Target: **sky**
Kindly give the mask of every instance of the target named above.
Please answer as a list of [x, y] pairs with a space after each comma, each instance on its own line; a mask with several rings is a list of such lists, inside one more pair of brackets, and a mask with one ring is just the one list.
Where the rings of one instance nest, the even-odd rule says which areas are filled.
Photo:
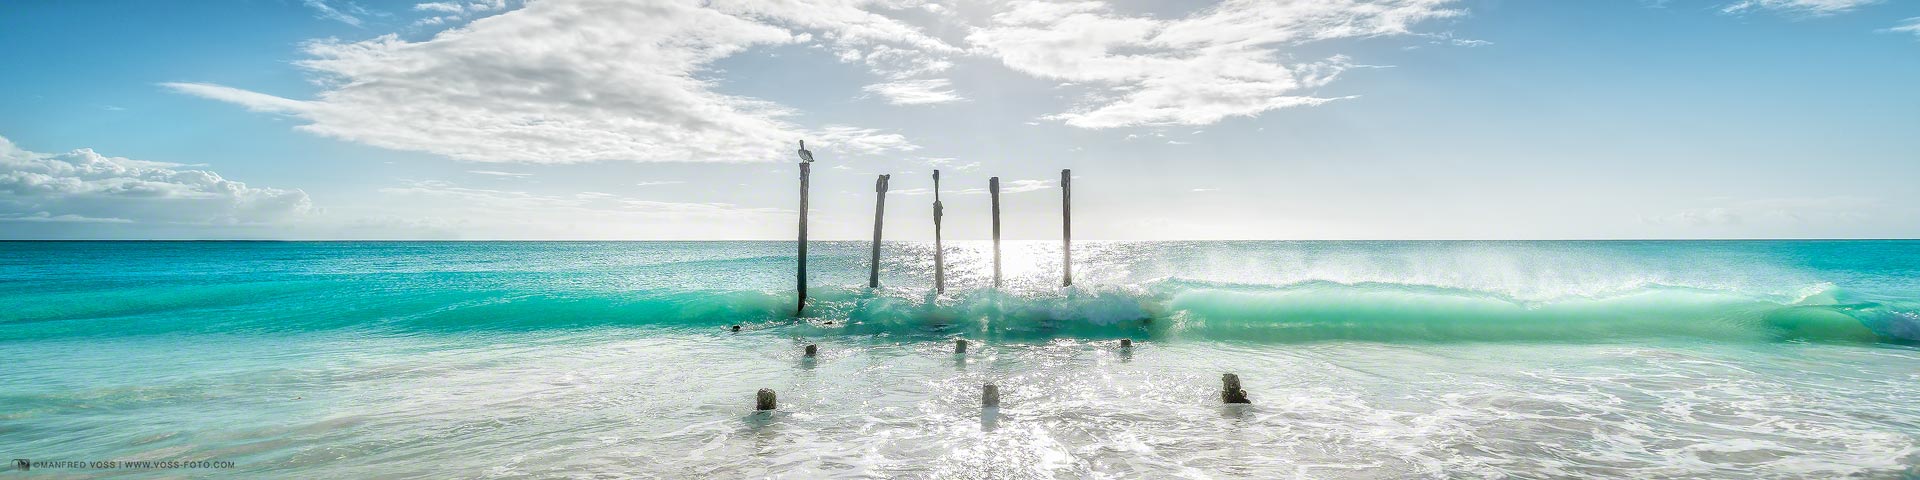
[[932, 170], [941, 170], [945, 239], [988, 239], [988, 177], [1001, 177], [1005, 237], [1016, 241], [1058, 238], [1061, 169], [1071, 169], [1076, 240], [1356, 239], [1916, 238], [1920, 224], [1920, 0], [1226, 0], [1222, 1], [572, 0], [347, 1], [17, 0], [0, 3], [0, 239], [791, 239], [797, 213], [797, 141], [812, 150], [811, 238], [863, 240], [871, 236], [875, 176], [890, 173], [886, 237], [901, 240], [931, 239]]

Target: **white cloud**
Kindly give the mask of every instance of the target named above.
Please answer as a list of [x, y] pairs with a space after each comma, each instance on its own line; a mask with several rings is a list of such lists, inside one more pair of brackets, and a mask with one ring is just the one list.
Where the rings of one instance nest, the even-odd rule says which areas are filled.
[[414, 26], [429, 26], [440, 25], [468, 19], [483, 14], [505, 10], [509, 5], [508, 0], [480, 0], [478, 1], [449, 1], [422, 3], [414, 5], [413, 10], [436, 14], [415, 21]]
[[1104, 1], [1063, 2], [1027, 1], [1015, 2], [1012, 8], [994, 16], [992, 26], [975, 30], [966, 38], [977, 52], [995, 57], [1012, 69], [1043, 78], [1100, 86], [1075, 110], [1047, 117], [1080, 128], [1106, 128], [1143, 125], [1206, 125], [1234, 116], [1252, 116], [1272, 109], [1321, 104], [1335, 99], [1302, 94], [1304, 90], [1323, 86], [1352, 65], [1341, 55], [1320, 62], [1282, 62], [1277, 47], [1329, 39], [1407, 34], [1414, 23], [1457, 15], [1461, 12], [1446, 8], [1453, 0], [1305, 0], [1289, 1], [1229, 0], [1178, 20], [1116, 14]]
[[[1052, 188], [1053, 182], [1049, 180], [1012, 180], [1002, 183], [1001, 191], [1003, 194], [1022, 193]], [[981, 187], [953, 189], [942, 189], [943, 195], [980, 195], [989, 193], [987, 188]], [[897, 190], [889, 192], [893, 194], [915, 196], [932, 194], [932, 189], [923, 187]]]
[[341, 11], [331, 6], [324, 0], [303, 0], [303, 4], [307, 7], [315, 11], [315, 15], [319, 18], [337, 21], [353, 26], [358, 27], [362, 25], [362, 21], [358, 18]]
[[665, 185], [684, 184], [688, 182], [674, 180], [676, 181], [645, 181], [636, 183], [635, 186], [656, 186]]
[[1864, 6], [1879, 3], [1881, 0], [1743, 0], [1723, 6], [1722, 11], [1726, 13], [1741, 13], [1761, 10], [1793, 14], [1820, 16], [1842, 13]]
[[917, 105], [956, 102], [964, 99], [951, 89], [950, 81], [946, 79], [919, 79], [917, 80], [902, 80], [870, 85], [862, 89], [867, 92], [877, 94], [887, 98], [890, 103], [896, 105]]
[[172, 82], [160, 84], [178, 92], [231, 103], [242, 106], [250, 111], [265, 113], [300, 114], [312, 110], [315, 105], [309, 102], [293, 100], [271, 95], [212, 84], [184, 82]]
[[217, 224], [221, 225], [271, 223], [298, 217], [312, 210], [310, 199], [303, 191], [249, 186], [207, 170], [182, 168], [183, 165], [104, 156], [86, 148], [58, 155], [25, 151], [0, 136], [0, 221], [119, 223]]
[[1884, 30], [1889, 33], [1905, 33], [1914, 35], [1920, 38], [1920, 17], [1916, 17], [1906, 19], [1903, 24]]
[[488, 170], [469, 170], [467, 173], [482, 175], [504, 177], [523, 177], [533, 175], [529, 173], [511, 172]]
[[788, 160], [793, 140], [814, 140], [822, 154], [873, 154], [914, 149], [903, 136], [850, 126], [801, 127], [792, 120], [798, 113], [772, 102], [716, 92], [714, 82], [703, 77], [713, 62], [756, 46], [792, 43], [802, 39], [784, 26], [824, 29], [835, 46], [870, 57], [882, 46], [897, 45], [934, 53], [954, 49], [903, 24], [858, 8], [863, 2], [831, 1], [766, 3], [717, 0], [703, 3], [672, 1], [636, 3], [607, 0], [551, 0], [482, 19], [414, 43], [390, 34], [361, 42], [314, 41], [304, 47], [311, 58], [297, 63], [318, 76], [324, 89], [312, 100], [294, 100], [212, 84], [174, 83], [166, 85], [181, 92], [238, 104], [254, 110], [289, 114], [308, 121], [300, 130], [391, 149], [427, 152], [470, 161], [565, 163], [617, 160], [714, 162]]

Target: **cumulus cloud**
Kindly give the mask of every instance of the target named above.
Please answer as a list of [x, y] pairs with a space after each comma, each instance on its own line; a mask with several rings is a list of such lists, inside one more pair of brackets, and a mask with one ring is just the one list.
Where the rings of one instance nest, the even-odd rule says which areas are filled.
[[1821, 16], [1847, 12], [1863, 6], [1879, 3], [1881, 0], [1744, 0], [1721, 7], [1724, 13], [1741, 13], [1753, 11], [1768, 11], [1802, 15]]
[[472, 18], [476, 16], [504, 10], [508, 8], [509, 4], [508, 0], [478, 0], [474, 1], [448, 1], [421, 3], [413, 6], [413, 10], [432, 14], [416, 21], [415, 26], [427, 26], [440, 25]]
[[254, 187], [225, 178], [210, 170], [187, 168], [183, 165], [105, 156], [86, 148], [56, 155], [19, 150], [6, 138], [0, 138], [0, 222], [156, 223], [232, 225], [270, 223], [301, 216], [313, 209], [308, 195], [300, 190]]
[[1205, 125], [1236, 116], [1250, 116], [1278, 108], [1321, 104], [1335, 99], [1301, 93], [1326, 84], [1353, 65], [1342, 55], [1315, 62], [1284, 62], [1278, 47], [1320, 40], [1407, 34], [1414, 23], [1461, 14], [1449, 7], [1453, 0], [1303, 0], [1287, 1], [1229, 0], [1177, 20], [1117, 14], [1107, 3], [1098, 1], [1062, 2], [1018, 1], [1008, 10], [993, 16], [993, 25], [973, 31], [966, 39], [976, 51], [997, 58], [1009, 68], [1039, 77], [1101, 87], [1085, 97], [1080, 108], [1048, 117], [1081, 128], [1106, 128], [1145, 125]]
[[[810, 139], [823, 150], [846, 154], [873, 154], [914, 149], [903, 136], [852, 126], [801, 127], [793, 119], [798, 113], [772, 102], [717, 92], [713, 81], [703, 78], [714, 62], [756, 46], [790, 44], [813, 36], [793, 29], [820, 29], [829, 43], [866, 61], [892, 65], [900, 62], [873, 58], [885, 48], [937, 53], [956, 50], [908, 26], [860, 8], [867, 2], [818, 0], [810, 2], [551, 0], [481, 19], [421, 41], [408, 41], [391, 34], [355, 43], [323, 39], [304, 46], [309, 58], [297, 64], [318, 76], [323, 89], [313, 100], [296, 100], [206, 83], [167, 83], [176, 91], [305, 119], [303, 131], [392, 149], [427, 152], [470, 161], [564, 163], [613, 160], [710, 162], [787, 160], [794, 140]], [[920, 67], [886, 67], [889, 73], [914, 74], [936, 67], [909, 60]], [[469, 10], [464, 4], [429, 4], [425, 11]]]

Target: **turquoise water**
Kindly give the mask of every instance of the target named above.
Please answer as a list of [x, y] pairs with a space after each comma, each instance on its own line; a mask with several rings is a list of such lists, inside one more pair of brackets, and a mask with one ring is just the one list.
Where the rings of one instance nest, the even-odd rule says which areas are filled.
[[[1124, 476], [1370, 478], [1439, 477], [1909, 477], [1920, 470], [1920, 303], [1920, 241], [1685, 242], [1110, 242], [1075, 246], [1076, 289], [1060, 289], [1057, 243], [1011, 243], [1006, 247], [1005, 288], [992, 290], [989, 244], [950, 242], [948, 293], [931, 295], [932, 250], [926, 243], [890, 243], [882, 263], [883, 290], [867, 290], [865, 242], [817, 242], [812, 246], [810, 304], [803, 319], [792, 320], [793, 244], [778, 242], [252, 242], [0, 242], [0, 457], [57, 460], [218, 460], [235, 466], [216, 470], [60, 470], [74, 476], [478, 477], [891, 476], [942, 478]], [[1219, 406], [1219, 374], [1240, 374], [1254, 405]], [[759, 387], [778, 390], [783, 407], [771, 416], [747, 412]], [[984, 412], [976, 402], [983, 382], [1000, 384], [1004, 406]], [[951, 354], [955, 337], [973, 341], [969, 355]], [[804, 344], [819, 344], [820, 359], [801, 358]]]

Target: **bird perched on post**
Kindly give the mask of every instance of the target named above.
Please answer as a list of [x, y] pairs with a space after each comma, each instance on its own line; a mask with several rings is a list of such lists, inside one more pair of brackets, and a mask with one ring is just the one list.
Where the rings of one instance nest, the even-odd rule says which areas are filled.
[[808, 163], [814, 162], [814, 159], [810, 151], [805, 148], [804, 144], [804, 140], [799, 141], [800, 148], [798, 153], [803, 162]]

